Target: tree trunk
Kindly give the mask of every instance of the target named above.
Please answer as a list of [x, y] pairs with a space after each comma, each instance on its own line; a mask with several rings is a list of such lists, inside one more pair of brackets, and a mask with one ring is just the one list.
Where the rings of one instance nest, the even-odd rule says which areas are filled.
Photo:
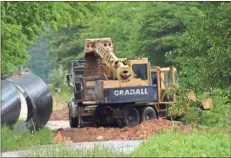
[[62, 64], [60, 62], [59, 67], [59, 74], [61, 78], [62, 76]]
[[23, 65], [20, 65], [18, 68], [18, 72], [23, 72]]

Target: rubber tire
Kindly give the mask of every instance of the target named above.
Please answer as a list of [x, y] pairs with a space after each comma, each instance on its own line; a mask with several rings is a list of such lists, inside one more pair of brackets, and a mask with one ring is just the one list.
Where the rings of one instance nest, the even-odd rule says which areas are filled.
[[[105, 123], [104, 122], [104, 116], [100, 113], [101, 109], [96, 109], [93, 116], [93, 121], [92, 121], [94, 125], [95, 123], [96, 127], [104, 127]], [[99, 122], [98, 120], [99, 118]]]
[[77, 128], [78, 126], [78, 117], [71, 117], [70, 112], [70, 107], [69, 110], [69, 123], [71, 128]]
[[[141, 113], [141, 122], [147, 120], [153, 120], [157, 118], [156, 111], [154, 110], [155, 109], [149, 106], [145, 107], [144, 107]], [[149, 115], [149, 118], [147, 118], [147, 115]]]
[[[131, 127], [135, 127], [135, 126], [139, 125], [140, 121], [140, 116], [138, 110], [134, 107], [130, 107], [126, 109], [125, 113], [124, 122], [125, 126]], [[136, 122], [131, 123], [128, 119], [129, 119], [128, 116], [129, 118], [128, 113], [131, 112], [133, 111], [133, 114], [137, 115], [135, 116], [136, 118]]]
[[125, 124], [123, 119], [118, 118], [117, 120], [116, 118], [116, 122], [118, 126], [118, 127], [122, 128], [125, 127]]

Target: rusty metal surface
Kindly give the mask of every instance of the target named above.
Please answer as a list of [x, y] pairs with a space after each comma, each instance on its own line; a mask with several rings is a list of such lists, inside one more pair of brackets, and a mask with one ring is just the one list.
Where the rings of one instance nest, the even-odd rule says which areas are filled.
[[6, 79], [22, 89], [28, 106], [28, 117], [26, 123], [27, 128], [32, 130], [36, 130], [45, 126], [49, 119], [51, 115], [52, 111], [52, 97], [51, 93], [49, 89], [43, 80], [37, 76], [31, 73], [27, 72], [23, 72], [18, 75], [13, 75]]
[[17, 122], [18, 118], [19, 118], [21, 106], [21, 102], [19, 94], [16, 88], [13, 84], [6, 80], [1, 80], [1, 86], [2, 84], [1, 93], [1, 124], [4, 124], [11, 125]]

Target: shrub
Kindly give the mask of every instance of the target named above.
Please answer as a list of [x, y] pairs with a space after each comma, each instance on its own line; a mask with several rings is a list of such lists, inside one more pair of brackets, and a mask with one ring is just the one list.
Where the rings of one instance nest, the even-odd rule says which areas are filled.
[[[213, 127], [225, 128], [229, 128], [230, 126], [230, 117], [231, 113], [230, 112], [231, 108], [230, 107], [229, 98], [225, 95], [225, 91], [220, 89], [215, 89], [211, 91], [210, 97], [213, 102], [213, 106], [211, 110], [208, 110], [198, 111], [196, 107], [195, 106], [191, 108], [190, 109], [187, 113], [185, 117], [190, 123], [194, 123], [208, 126]], [[202, 94], [197, 98], [206, 98], [206, 94]]]

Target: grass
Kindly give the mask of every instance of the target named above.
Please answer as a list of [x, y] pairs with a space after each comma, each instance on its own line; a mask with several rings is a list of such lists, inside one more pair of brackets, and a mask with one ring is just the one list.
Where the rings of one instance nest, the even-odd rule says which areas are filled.
[[8, 127], [4, 127], [4, 125], [1, 129], [1, 133], [2, 139], [3, 141], [1, 142], [2, 152], [13, 150], [25, 149], [30, 148], [34, 146], [40, 145], [51, 144], [53, 143], [54, 135], [54, 133], [50, 130], [47, 128], [40, 129], [38, 132], [34, 133], [24, 132], [17, 130], [18, 124], [16, 124], [13, 128], [13, 130]]
[[55, 105], [53, 105], [53, 107], [52, 111], [60, 110], [64, 108], [63, 107]]
[[124, 156], [124, 154], [117, 152], [116, 153], [113, 149], [104, 147], [105, 146], [96, 146], [92, 149], [88, 149], [84, 148], [80, 149], [75, 149], [74, 147], [65, 145], [65, 144], [62, 143], [57, 146], [50, 147], [42, 149], [36, 149], [29, 151], [21, 153], [21, 156], [24, 157], [28, 156], [33, 157], [120, 157]]
[[22, 153], [23, 158], [24, 157], [29, 155], [33, 157], [230, 157], [230, 135], [227, 133], [207, 131], [203, 130], [204, 131], [195, 130], [191, 133], [184, 133], [174, 130], [170, 130], [170, 131], [157, 134], [150, 139], [143, 141], [139, 147], [131, 153], [127, 154], [121, 153], [112, 148], [108, 148], [101, 146], [102, 147], [97, 146], [92, 149], [75, 149], [72, 147], [65, 146], [65, 144], [60, 144], [56, 147], [51, 147], [44, 149], [36, 149]]
[[52, 94], [53, 98], [53, 99], [55, 102], [55, 104], [53, 104], [53, 111], [59, 110], [64, 108], [63, 107], [63, 106], [67, 106], [68, 102], [70, 101], [73, 94], [73, 90], [72, 88], [67, 86], [68, 85], [61, 84], [60, 87], [57, 87], [62, 89], [62, 91], [60, 92], [55, 92], [54, 87], [55, 89], [54, 85], [49, 85], [49, 88]]
[[171, 131], [157, 135], [148, 140], [144, 141], [138, 149], [133, 152], [132, 152], [130, 156], [147, 157], [154, 157], [152, 156], [159, 157], [230, 157], [230, 135], [231, 134], [218, 132], [218, 133], [194, 130], [192, 133], [184, 134], [178, 131], [171, 130]]
[[57, 93], [58, 92], [53, 92], [53, 96], [58, 97], [59, 100], [66, 105], [67, 105], [68, 101], [70, 101], [73, 94], [71, 90], [73, 90], [69, 87], [63, 87], [61, 92]]

